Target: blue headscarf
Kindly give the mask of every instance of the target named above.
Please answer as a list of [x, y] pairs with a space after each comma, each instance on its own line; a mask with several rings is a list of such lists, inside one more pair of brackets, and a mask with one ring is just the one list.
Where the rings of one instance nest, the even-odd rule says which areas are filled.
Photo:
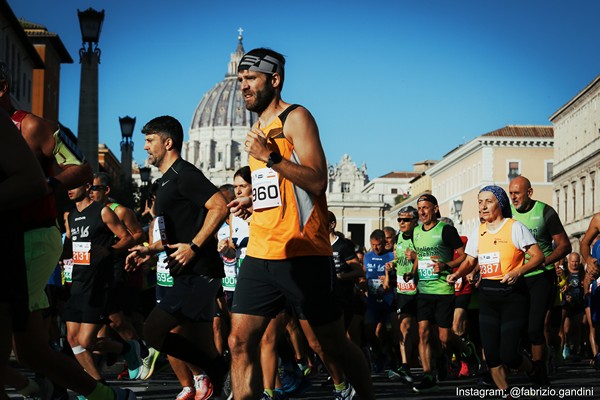
[[510, 201], [504, 189], [498, 186], [494, 185], [488, 185], [481, 189], [479, 193], [486, 191], [492, 193], [497, 199], [501, 208], [502, 216], [505, 218], [512, 218], [512, 213], [510, 205]]

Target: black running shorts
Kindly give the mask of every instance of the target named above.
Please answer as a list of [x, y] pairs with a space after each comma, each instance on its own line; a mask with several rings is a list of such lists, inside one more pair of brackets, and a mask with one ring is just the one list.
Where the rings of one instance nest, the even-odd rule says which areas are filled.
[[313, 326], [325, 325], [336, 320], [342, 316], [341, 298], [335, 288], [334, 281], [335, 277], [332, 256], [311, 256], [297, 257], [284, 260], [266, 260], [245, 256], [238, 277], [232, 309], [233, 313], [262, 316], [273, 319], [284, 307], [287, 301], [294, 310], [299, 319], [306, 320]]

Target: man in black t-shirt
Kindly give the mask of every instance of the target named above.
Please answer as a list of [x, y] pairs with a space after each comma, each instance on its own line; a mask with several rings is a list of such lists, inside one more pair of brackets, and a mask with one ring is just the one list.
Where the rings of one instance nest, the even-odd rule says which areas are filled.
[[[212, 329], [216, 294], [224, 276], [223, 264], [217, 250], [216, 232], [229, 213], [225, 199], [216, 187], [194, 166], [180, 157], [183, 138], [183, 130], [179, 121], [169, 116], [162, 116], [149, 121], [142, 130], [146, 136], [144, 149], [148, 152], [150, 164], [156, 166], [163, 174], [160, 185], [156, 193], [155, 214], [164, 221], [167, 245], [163, 240], [146, 246], [135, 246], [127, 260], [128, 267], [137, 267], [149, 257], [164, 250], [168, 255], [168, 265], [175, 284], [147, 318], [144, 327], [144, 337], [152, 347], [187, 362], [194, 376], [196, 392], [202, 391], [208, 399], [212, 392], [219, 396], [228, 367], [227, 363], [218, 353], [215, 347]], [[179, 324], [194, 334], [194, 343], [181, 335], [169, 332]], [[203, 372], [209, 376], [209, 382]]]

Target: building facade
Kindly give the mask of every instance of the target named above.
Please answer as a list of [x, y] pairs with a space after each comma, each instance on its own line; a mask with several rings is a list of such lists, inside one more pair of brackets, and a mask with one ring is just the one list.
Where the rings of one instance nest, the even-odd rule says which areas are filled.
[[600, 211], [600, 194], [596, 187], [597, 180], [600, 174], [600, 76], [599, 75], [550, 117], [555, 133], [555, 158], [556, 162], [554, 166], [554, 205], [569, 237], [572, 244], [573, 251], [580, 252], [580, 247], [579, 241], [587, 229], [592, 215]]
[[508, 192], [509, 180], [521, 174], [531, 181], [534, 192], [533, 198], [552, 205], [552, 176], [554, 136], [552, 126], [507, 126], [477, 137], [469, 142], [456, 148], [444, 156], [442, 160], [427, 170], [426, 174], [431, 177], [432, 193], [438, 200], [441, 215], [453, 219], [460, 234], [466, 235], [473, 231], [479, 224], [477, 193], [483, 186], [494, 184], [502, 187]]

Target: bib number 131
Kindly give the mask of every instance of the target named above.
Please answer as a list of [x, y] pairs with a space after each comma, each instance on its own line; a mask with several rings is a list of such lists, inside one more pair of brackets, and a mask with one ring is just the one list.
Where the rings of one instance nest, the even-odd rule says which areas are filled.
[[253, 208], [255, 210], [277, 207], [282, 204], [279, 186], [279, 182], [278, 173], [270, 168], [263, 168], [252, 172], [252, 186]]

